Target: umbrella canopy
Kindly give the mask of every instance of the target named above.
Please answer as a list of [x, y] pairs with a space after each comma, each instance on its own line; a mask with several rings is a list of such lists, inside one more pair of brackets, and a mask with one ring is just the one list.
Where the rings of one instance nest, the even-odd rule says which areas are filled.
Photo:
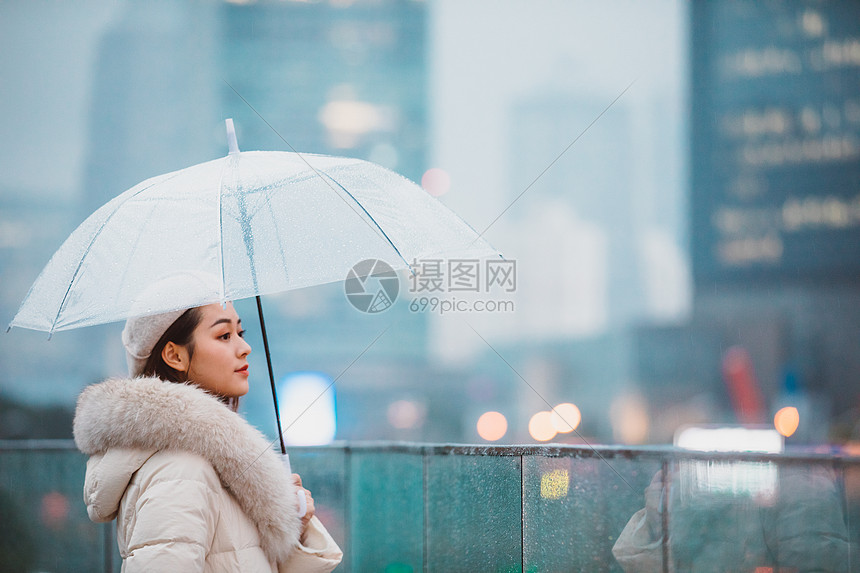
[[[352, 266], [363, 259], [381, 259], [396, 269], [408, 267], [414, 260], [441, 256], [464, 258], [499, 257], [498, 253], [454, 213], [410, 180], [375, 164], [356, 159], [286, 152], [239, 152], [234, 143], [226, 157], [148, 179], [114, 198], [86, 219], [60, 247], [35, 282], [10, 325], [51, 332], [123, 320], [133, 315], [151, 314], [343, 280]], [[202, 299], [191, 292], [174, 292], [141, 310], [138, 302], [147, 287], [162, 278], [188, 271], [199, 271], [220, 278], [220, 292]]]

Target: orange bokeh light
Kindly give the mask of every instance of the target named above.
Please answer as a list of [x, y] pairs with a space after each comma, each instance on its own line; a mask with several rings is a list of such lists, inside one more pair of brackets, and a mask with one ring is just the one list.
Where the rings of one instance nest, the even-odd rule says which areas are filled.
[[579, 425], [581, 421], [581, 413], [578, 407], [571, 403], [563, 403], [554, 407], [551, 416], [551, 422], [553, 429], [560, 433], [568, 433], [574, 431]]
[[550, 411], [541, 411], [532, 416], [529, 422], [529, 432], [532, 438], [538, 441], [548, 441], [554, 438], [557, 432], [553, 426], [551, 417], [552, 415]]
[[799, 414], [797, 408], [788, 406], [780, 409], [774, 416], [774, 427], [779, 433], [785, 437], [789, 437], [795, 433], [799, 425]]
[[614, 437], [623, 444], [642, 444], [647, 441], [649, 430], [649, 420], [648, 407], [644, 398], [639, 393], [624, 393], [613, 399], [610, 408], [610, 419]]
[[480, 437], [485, 440], [490, 441], [494, 441], [498, 440], [504, 436], [507, 430], [507, 421], [505, 416], [499, 412], [489, 411], [481, 415], [477, 423], [477, 430]]

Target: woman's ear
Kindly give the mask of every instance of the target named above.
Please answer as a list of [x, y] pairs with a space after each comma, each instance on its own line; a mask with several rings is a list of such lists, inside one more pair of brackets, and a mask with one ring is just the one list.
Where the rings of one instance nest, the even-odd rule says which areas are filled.
[[165, 364], [177, 371], [182, 372], [188, 372], [189, 362], [190, 362], [188, 353], [185, 347], [174, 343], [175, 342], [167, 342], [162, 351], [161, 356]]

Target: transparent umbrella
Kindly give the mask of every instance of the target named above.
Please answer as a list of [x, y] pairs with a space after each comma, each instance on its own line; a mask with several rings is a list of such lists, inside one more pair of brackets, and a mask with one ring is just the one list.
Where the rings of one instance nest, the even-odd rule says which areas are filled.
[[[227, 121], [229, 154], [225, 157], [148, 179], [117, 196], [88, 217], [67, 239], [40, 274], [9, 326], [51, 332], [123, 320], [134, 315], [153, 314], [210, 303], [235, 300], [341, 280], [361, 260], [380, 259], [395, 268], [409, 268], [412, 261], [441, 256], [468, 258], [500, 257], [498, 253], [458, 216], [411, 181], [378, 165], [358, 159], [286, 152], [239, 152], [231, 119]], [[175, 291], [140, 309], [147, 288], [166, 277], [193, 270], [220, 278], [219, 292], [201, 297], [194, 292]]]

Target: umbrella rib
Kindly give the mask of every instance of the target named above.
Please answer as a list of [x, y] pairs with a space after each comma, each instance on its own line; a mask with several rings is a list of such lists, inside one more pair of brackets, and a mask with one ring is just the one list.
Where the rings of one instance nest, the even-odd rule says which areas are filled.
[[410, 272], [414, 272], [410, 264], [402, 255], [396, 246], [379, 224], [361, 203], [342, 185], [330, 175], [326, 172], [320, 171], [318, 172], [327, 177], [332, 181], [351, 198], [356, 205], [360, 208], [375, 226], [382, 235], [388, 242], [397, 255], [406, 265]]
[[[120, 281], [119, 285], [118, 293], [123, 291], [130, 268], [130, 265], [126, 265], [123, 270], [123, 274]], [[137, 250], [142, 234], [143, 233], [138, 233], [133, 246], [129, 254], [129, 261], [134, 260], [134, 254]], [[140, 227], [142, 229], [146, 229], [146, 222], [152, 219], [154, 208], [149, 214], [144, 222]]]
[[[257, 110], [257, 109], [228, 82], [223, 80], [238, 97], [267, 125], [292, 151], [299, 158], [318, 176], [327, 184], [332, 191], [337, 191], [326, 182], [324, 175], [336, 183], [342, 189], [348, 193], [348, 191], [328, 174], [322, 171], [317, 169], [308, 162], [304, 155], [298, 152]], [[391, 243], [390, 239], [385, 234], [373, 218], [368, 215], [385, 238]], [[393, 244], [392, 245], [400, 258], [406, 263], [408, 268], [412, 271], [412, 267], [402, 256]], [[350, 194], [354, 201], [360, 206], [362, 205]]]
[[288, 282], [290, 279], [288, 272], [288, 266], [284, 252], [284, 247], [281, 240], [281, 234], [278, 225], [278, 221], [271, 204], [270, 195], [266, 193], [265, 198], [265, 203], [271, 216], [274, 228], [275, 228], [275, 236], [277, 240], [280, 255], [283, 263], [282, 267], [284, 271], [285, 278]]
[[[318, 177], [325, 183], [327, 187], [333, 191], [337, 197], [361, 219], [368, 227], [390, 243], [402, 260], [406, 262], [408, 269], [413, 270], [410, 264], [400, 255], [399, 250], [395, 247], [390, 239], [377, 222], [353, 195], [327, 172], [316, 168], [309, 164], [306, 159], [295, 152], [314, 173], [306, 178], [308, 180]], [[329, 183], [328, 178], [350, 196], [354, 203], [359, 206], [362, 210], [373, 223], [373, 225], [367, 222], [353, 206], [350, 202], [345, 199], [338, 193], [336, 188]], [[267, 203], [270, 196], [269, 192], [263, 191]], [[263, 207], [260, 207], [250, 216], [252, 217]], [[284, 181], [291, 179], [287, 177]]]
[[[130, 200], [136, 197], [157, 183], [153, 182], [120, 202], [104, 220], [98, 230], [88, 244], [86, 249], [80, 259], [74, 273], [64, 294], [50, 329], [49, 334], [53, 333], [60, 316], [63, 311], [69, 296], [70, 292], [76, 281], [83, 266], [84, 261], [87, 259], [93, 245], [96, 241], [105, 227], [106, 223], [111, 220], [118, 211], [123, 206]], [[177, 171], [169, 177], [157, 182], [162, 183], [178, 176], [179, 172]]]

